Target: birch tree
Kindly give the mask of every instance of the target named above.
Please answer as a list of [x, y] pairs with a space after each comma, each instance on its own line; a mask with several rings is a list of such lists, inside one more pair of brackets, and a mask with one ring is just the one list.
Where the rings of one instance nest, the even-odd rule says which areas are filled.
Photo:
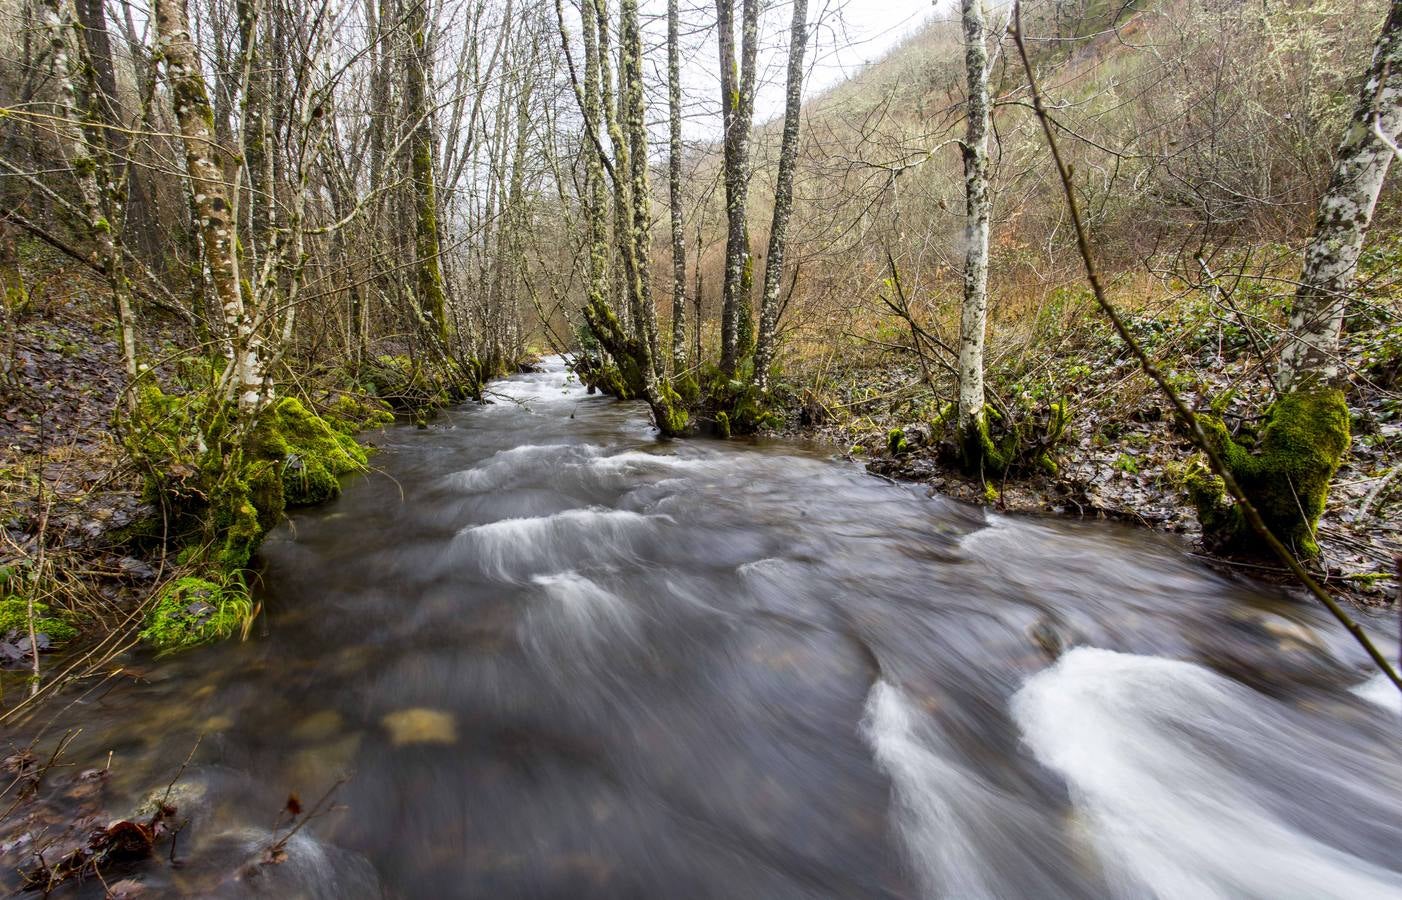
[[758, 29], [758, 0], [742, 0], [740, 54], [737, 61], [734, 28], [734, 0], [717, 0], [723, 131], [723, 164], [727, 229], [722, 300], [721, 347], [721, 371], [728, 376], [734, 375], [738, 363], [741, 305], [750, 299], [742, 294], [749, 259], [747, 212], [749, 134], [752, 126]]
[[686, 322], [686, 255], [682, 196], [681, 143], [681, 94], [679, 28], [679, 0], [668, 0], [667, 19], [667, 45], [669, 124], [669, 148], [668, 167], [670, 228], [672, 263], [672, 354], [673, 370], [679, 377], [687, 365]]
[[1338, 149], [1331, 179], [1321, 200], [1313, 235], [1305, 251], [1303, 270], [1295, 298], [1277, 374], [1277, 386], [1282, 393], [1307, 387], [1311, 381], [1332, 385], [1340, 380], [1339, 341], [1349, 295], [1364, 242], [1402, 129], [1402, 3], [1394, 0], [1380, 35], [1354, 111]]
[[[116, 234], [119, 192], [113, 178], [110, 154], [106, 151], [105, 116], [99, 109], [105, 103], [91, 57], [83, 42], [83, 31], [70, 0], [46, 0], [43, 12], [51, 63], [60, 85], [60, 114], [57, 119], [61, 151], [77, 182], [87, 235], [96, 249], [96, 257], [112, 292], [128, 386], [128, 404], [136, 402], [131, 389], [138, 375], [135, 327], [130, 284], [125, 271], [125, 264]], [[69, 52], [70, 38], [78, 48], [76, 56]]]
[[241, 412], [255, 412], [265, 394], [262, 344], [247, 306], [239, 276], [234, 220], [222, 169], [218, 161], [214, 133], [214, 118], [196, 47], [191, 37], [185, 0], [159, 0], [154, 9], [160, 56], [164, 60], [185, 155], [185, 166], [190, 185], [209, 279], [227, 329], [229, 366], [224, 378], [236, 392]]
[[986, 462], [996, 462], [997, 454], [989, 438], [984, 385], [984, 354], [987, 308], [988, 257], [991, 204], [988, 153], [989, 110], [988, 81], [988, 58], [982, 0], [961, 0], [961, 14], [965, 51], [965, 69], [967, 89], [966, 133], [962, 146], [965, 198], [963, 289], [958, 366], [959, 383], [957, 424], [967, 467], [980, 471]]
[[[1298, 552], [1313, 556], [1318, 550], [1314, 529], [1324, 509], [1329, 485], [1350, 442], [1350, 414], [1343, 391], [1344, 371], [1339, 356], [1341, 331], [1363, 244], [1402, 129], [1402, 0], [1392, 0], [1354, 109], [1339, 146], [1330, 181], [1321, 199], [1312, 238], [1308, 244], [1277, 374], [1278, 396], [1254, 440], [1236, 441], [1220, 420], [1206, 420], [1208, 435], [1237, 481], [1272, 532]], [[1220, 480], [1197, 477], [1189, 485], [1208, 539], [1231, 548], [1256, 549], [1256, 541], [1238, 506], [1227, 503]]]
[[805, 50], [807, 41], [807, 0], [794, 0], [787, 71], [785, 111], [761, 304], [760, 327], [755, 351], [754, 382], [762, 391], [768, 387], [769, 370], [774, 354], [779, 312], [779, 294], [787, 246], [788, 226], [793, 204], [793, 184], [799, 139]]

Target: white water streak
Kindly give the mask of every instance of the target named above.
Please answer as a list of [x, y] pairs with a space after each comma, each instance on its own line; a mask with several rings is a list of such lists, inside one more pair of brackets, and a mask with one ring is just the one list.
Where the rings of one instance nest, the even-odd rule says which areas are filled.
[[1013, 713], [1037, 759], [1065, 778], [1115, 886], [1127, 895], [1204, 900], [1211, 898], [1402, 898], [1402, 877], [1310, 837], [1260, 806], [1243, 786], [1251, 774], [1236, 771], [1192, 741], [1189, 735], [1211, 730], [1292, 752], [1289, 724], [1260, 706], [1266, 699], [1202, 667], [1173, 660], [1078, 647], [1052, 667], [1033, 676], [1012, 700]]

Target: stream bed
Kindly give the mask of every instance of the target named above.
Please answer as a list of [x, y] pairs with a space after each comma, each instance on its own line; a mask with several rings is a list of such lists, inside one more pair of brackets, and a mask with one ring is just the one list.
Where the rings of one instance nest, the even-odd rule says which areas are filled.
[[[248, 639], [133, 666], [143, 676], [85, 694], [65, 714], [82, 727], [65, 754], [85, 766], [112, 760], [103, 802], [123, 814], [168, 782], [201, 741], [171, 796], [185, 819], [176, 867], [163, 859], [134, 873], [152, 895], [551, 898], [763, 898], [1402, 897], [1402, 705], [1324, 612], [1279, 590], [1211, 572], [1173, 539], [1113, 525], [1008, 517], [882, 481], [822, 450], [780, 442], [658, 441], [644, 406], [585, 394], [554, 358], [541, 371], [494, 383], [495, 403], [452, 410], [426, 431], [400, 426], [371, 436], [376, 471], [350, 481], [340, 501], [296, 515], [263, 545], [262, 614]], [[295, 835], [280, 866], [240, 866], [266, 845], [289, 792], [307, 806], [345, 775], [331, 811]], [[1393, 656], [1395, 617], [1364, 616]]]

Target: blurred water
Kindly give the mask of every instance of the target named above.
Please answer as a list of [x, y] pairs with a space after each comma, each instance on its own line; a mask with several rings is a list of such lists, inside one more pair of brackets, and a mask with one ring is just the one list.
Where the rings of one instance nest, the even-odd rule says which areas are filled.
[[[108, 805], [120, 809], [170, 778], [200, 733], [206, 735], [177, 798], [194, 819], [182, 840], [183, 869], [159, 865], [142, 875], [157, 893], [428, 897], [1263, 897], [1402, 897], [1402, 716], [1346, 636], [1309, 606], [1203, 569], [1167, 539], [1115, 527], [1002, 517], [868, 477], [858, 467], [788, 443], [658, 442], [641, 406], [585, 395], [552, 359], [544, 372], [501, 381], [494, 405], [458, 409], [431, 430], [393, 428], [376, 437], [378, 472], [352, 482], [340, 502], [298, 516], [264, 545], [266, 616], [251, 639], [163, 661], [146, 679], [82, 701], [73, 757], [114, 758]], [[336, 797], [347, 808], [317, 821], [289, 847], [289, 864], [252, 877], [229, 873], [263, 838], [290, 790], [310, 802], [345, 772], [352, 776]]]

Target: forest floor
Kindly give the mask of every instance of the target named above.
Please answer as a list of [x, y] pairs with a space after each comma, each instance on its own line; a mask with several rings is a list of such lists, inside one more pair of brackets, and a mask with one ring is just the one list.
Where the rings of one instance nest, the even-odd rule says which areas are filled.
[[[1291, 580], [1288, 572], [1271, 561], [1225, 559], [1202, 546], [1198, 521], [1181, 482], [1182, 465], [1199, 455], [1173, 415], [1170, 404], [1143, 376], [1134, 361], [1101, 332], [1085, 346], [1031, 349], [1048, 360], [1034, 377], [991, 374], [989, 392], [1037, 404], [1055, 398], [1071, 413], [1065, 436], [1054, 452], [1055, 473], [1031, 467], [997, 479], [971, 477], [959, 471], [954, 450], [931, 426], [932, 412], [953, 398], [952, 384], [929, 386], [922, 366], [911, 356], [852, 354], [841, 368], [828, 367], [805, 394], [803, 415], [793, 409], [783, 433], [807, 435], [836, 444], [878, 476], [922, 483], [943, 495], [1013, 513], [1116, 520], [1182, 536], [1190, 551], [1218, 565], [1269, 579]], [[1350, 335], [1350, 365], [1355, 374], [1347, 392], [1352, 416], [1352, 442], [1331, 489], [1317, 535], [1322, 551], [1315, 568], [1331, 588], [1357, 602], [1372, 605], [1395, 601], [1402, 558], [1402, 405], [1398, 399], [1402, 334], [1385, 322]], [[1257, 420], [1271, 399], [1263, 364], [1241, 341], [1224, 340], [1221, 331], [1201, 332], [1185, 341], [1181, 330], [1145, 328], [1160, 365], [1170, 372], [1186, 401], [1204, 411], [1216, 401], [1229, 425]], [[902, 429], [908, 450], [895, 455], [889, 450], [891, 429]], [[1091, 371], [1081, 361], [1099, 356], [1100, 362]]]
[[[52, 619], [78, 628], [85, 638], [99, 638], [130, 624], [134, 613], [156, 585], [163, 564], [160, 552], [136, 549], [128, 538], [130, 529], [155, 513], [142, 499], [142, 480], [115, 431], [113, 413], [121, 399], [124, 378], [106, 291], [80, 270], [58, 266], [44, 280], [31, 283], [6, 306], [7, 321], [0, 342], [0, 666], [31, 667], [27, 630], [18, 628], [16, 610], [24, 604], [10, 585], [42, 565], [40, 602], [52, 612]], [[160, 359], [163, 337], [172, 337], [176, 326], [165, 324], [158, 334], [143, 335], [144, 358]], [[39, 632], [40, 649], [49, 650], [50, 637]]]

